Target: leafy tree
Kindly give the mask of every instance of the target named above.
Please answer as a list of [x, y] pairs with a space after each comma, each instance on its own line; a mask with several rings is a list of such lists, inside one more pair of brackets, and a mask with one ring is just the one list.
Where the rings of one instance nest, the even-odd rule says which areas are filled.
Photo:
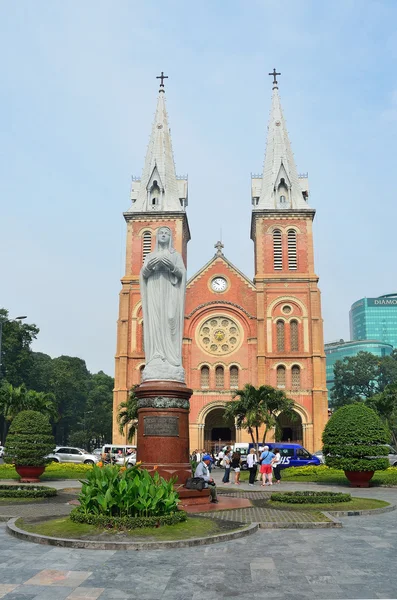
[[358, 401], [361, 401], [383, 391], [386, 386], [397, 381], [397, 361], [395, 357], [391, 356], [379, 358], [368, 352], [359, 352], [356, 356], [343, 358], [343, 361], [337, 361], [334, 366], [334, 386], [331, 392], [331, 397], [332, 403], [335, 408]]
[[8, 311], [4, 308], [0, 310], [0, 320], [3, 321], [2, 332], [2, 365], [1, 376], [14, 386], [18, 386], [27, 381], [32, 361], [32, 352], [30, 347], [33, 340], [36, 339], [39, 330], [35, 324], [28, 324], [21, 321], [11, 321], [5, 322], [9, 317]]
[[50, 383], [53, 378], [53, 359], [47, 354], [39, 352], [32, 352], [31, 360], [31, 364], [27, 380], [25, 382], [28, 388], [40, 392], [48, 392]]
[[117, 418], [119, 426], [119, 430], [120, 434], [126, 433], [127, 442], [131, 443], [137, 427], [138, 411], [137, 398], [135, 395], [135, 385], [131, 390], [127, 401], [120, 403], [119, 407], [119, 411]]
[[234, 399], [227, 404], [225, 411], [225, 418], [231, 418], [235, 420], [237, 426], [246, 429], [251, 437], [253, 443], [259, 446], [259, 429], [264, 426], [262, 441], [264, 444], [270, 430], [277, 427], [277, 416], [281, 413], [286, 414], [292, 418], [294, 417], [294, 402], [288, 398], [283, 390], [276, 389], [271, 386], [264, 385], [257, 388], [250, 384], [246, 384], [242, 390], [236, 390], [234, 394]]
[[368, 406], [377, 412], [377, 413], [386, 424], [390, 432], [394, 445], [397, 446], [397, 384], [390, 384], [380, 393], [373, 396], [366, 401], [367, 406]]

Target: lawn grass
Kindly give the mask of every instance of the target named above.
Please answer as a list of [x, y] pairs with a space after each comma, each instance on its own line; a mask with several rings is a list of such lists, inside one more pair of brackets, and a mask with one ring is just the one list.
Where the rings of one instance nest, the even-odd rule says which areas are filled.
[[[46, 466], [44, 474], [40, 477], [40, 481], [49, 481], [59, 479], [84, 479], [89, 471], [92, 469], [92, 465], [57, 463], [54, 462]], [[12, 479], [19, 480], [19, 476], [15, 470], [14, 466], [9, 464], [0, 464], [0, 480], [5, 479]]]
[[274, 508], [293, 511], [297, 510], [300, 511], [322, 510], [329, 511], [339, 511], [362, 510], [368, 510], [385, 507], [390, 505], [388, 502], [376, 499], [358, 498], [352, 497], [351, 501], [323, 504], [314, 504], [310, 503], [302, 504], [295, 504], [297, 503], [290, 504], [283, 502], [269, 500], [268, 508]]
[[[296, 467], [285, 468], [281, 472], [282, 481], [289, 482], [311, 482], [350, 487], [350, 485], [342, 470], [330, 468], [324, 465], [318, 466]], [[376, 471], [370, 482], [370, 486], [397, 486], [397, 467], [391, 467], [383, 471]], [[241, 481], [248, 481], [249, 475], [248, 471], [242, 471], [240, 475]]]
[[10, 505], [22, 503], [28, 503], [41, 502], [44, 500], [48, 500], [47, 498], [39, 497], [40, 498], [26, 497], [21, 498], [17, 497], [0, 497], [0, 506], [3, 505]]
[[119, 532], [96, 527], [92, 525], [75, 523], [67, 517], [63, 517], [33, 523], [18, 519], [16, 525], [26, 531], [51, 537], [78, 539], [99, 539], [103, 541], [165, 541], [182, 540], [197, 537], [205, 537], [225, 532], [225, 526], [230, 531], [230, 524], [223, 524], [208, 518], [189, 518], [184, 522], [173, 525], [167, 525], [156, 528], [148, 528]]

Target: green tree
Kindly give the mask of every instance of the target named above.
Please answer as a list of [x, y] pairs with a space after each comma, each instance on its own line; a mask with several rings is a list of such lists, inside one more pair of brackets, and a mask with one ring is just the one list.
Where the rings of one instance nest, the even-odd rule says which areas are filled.
[[127, 401], [120, 403], [117, 418], [119, 426], [119, 430], [120, 434], [126, 433], [127, 442], [131, 442], [135, 433], [137, 426], [138, 413], [137, 398], [135, 395], [135, 385], [131, 390]]
[[397, 446], [397, 384], [389, 384], [382, 392], [373, 396], [366, 401], [366, 404], [376, 412], [386, 424], [390, 432], [394, 445]]
[[4, 308], [0, 310], [0, 320], [4, 322], [2, 329], [2, 355], [1, 359], [2, 367], [1, 376], [14, 386], [18, 386], [27, 381], [32, 362], [31, 342], [36, 338], [39, 330], [35, 324], [28, 324], [21, 321], [12, 321], [5, 322], [9, 317], [8, 311]]
[[334, 386], [331, 392], [331, 398], [333, 407], [337, 408], [344, 405], [363, 400], [372, 396], [382, 390], [381, 371], [381, 359], [368, 352], [359, 352], [356, 356], [350, 357], [346, 357], [341, 361], [336, 361], [334, 368]]
[[294, 419], [294, 401], [288, 398], [283, 390], [277, 389], [270, 386], [264, 385], [257, 388], [250, 384], [246, 384], [242, 390], [236, 390], [234, 394], [234, 399], [227, 404], [225, 411], [225, 418], [234, 419], [237, 426], [246, 429], [251, 437], [252, 441], [258, 448], [259, 444], [259, 429], [264, 425], [264, 430], [261, 443], [265, 442], [270, 430], [277, 427], [277, 417], [281, 412]]

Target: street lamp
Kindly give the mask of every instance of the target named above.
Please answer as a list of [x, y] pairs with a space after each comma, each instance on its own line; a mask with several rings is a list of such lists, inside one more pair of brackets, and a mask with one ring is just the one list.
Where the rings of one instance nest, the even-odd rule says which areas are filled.
[[0, 319], [0, 380], [2, 377], [2, 338], [3, 326], [5, 323], [12, 322], [25, 319], [28, 317], [26, 316], [19, 316], [14, 319]]

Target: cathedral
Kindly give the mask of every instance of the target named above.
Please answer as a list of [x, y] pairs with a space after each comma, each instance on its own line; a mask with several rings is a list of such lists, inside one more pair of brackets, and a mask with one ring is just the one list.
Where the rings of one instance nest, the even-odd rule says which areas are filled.
[[[280, 101], [275, 69], [263, 173], [252, 177], [252, 199], [251, 238], [254, 244], [254, 279], [250, 279], [227, 259], [221, 242], [216, 243], [214, 257], [187, 281], [183, 346], [183, 360], [187, 386], [193, 389], [190, 405], [190, 449], [216, 450], [227, 443], [252, 441], [247, 432], [224, 420], [224, 409], [236, 390], [248, 383], [257, 386], [266, 384], [283, 390], [295, 403], [295, 418], [291, 419], [282, 414], [278, 416], [281, 440], [300, 443], [312, 452], [322, 448], [321, 435], [327, 419], [327, 391], [320, 293], [314, 267], [312, 224], [316, 212], [309, 204], [308, 177], [297, 172]], [[161, 226], [168, 226], [172, 232], [175, 248], [187, 263], [187, 246], [190, 236], [187, 212], [188, 198], [187, 180], [176, 175], [165, 97], [164, 78], [162, 73], [155, 117], [142, 175], [132, 181], [130, 209], [123, 214], [127, 225], [125, 274], [121, 281], [117, 335], [113, 421], [113, 443], [125, 443], [125, 437], [119, 433], [117, 419], [119, 404], [126, 400], [132, 387], [140, 382], [145, 362], [139, 275], [145, 256], [154, 249], [155, 231]]]

